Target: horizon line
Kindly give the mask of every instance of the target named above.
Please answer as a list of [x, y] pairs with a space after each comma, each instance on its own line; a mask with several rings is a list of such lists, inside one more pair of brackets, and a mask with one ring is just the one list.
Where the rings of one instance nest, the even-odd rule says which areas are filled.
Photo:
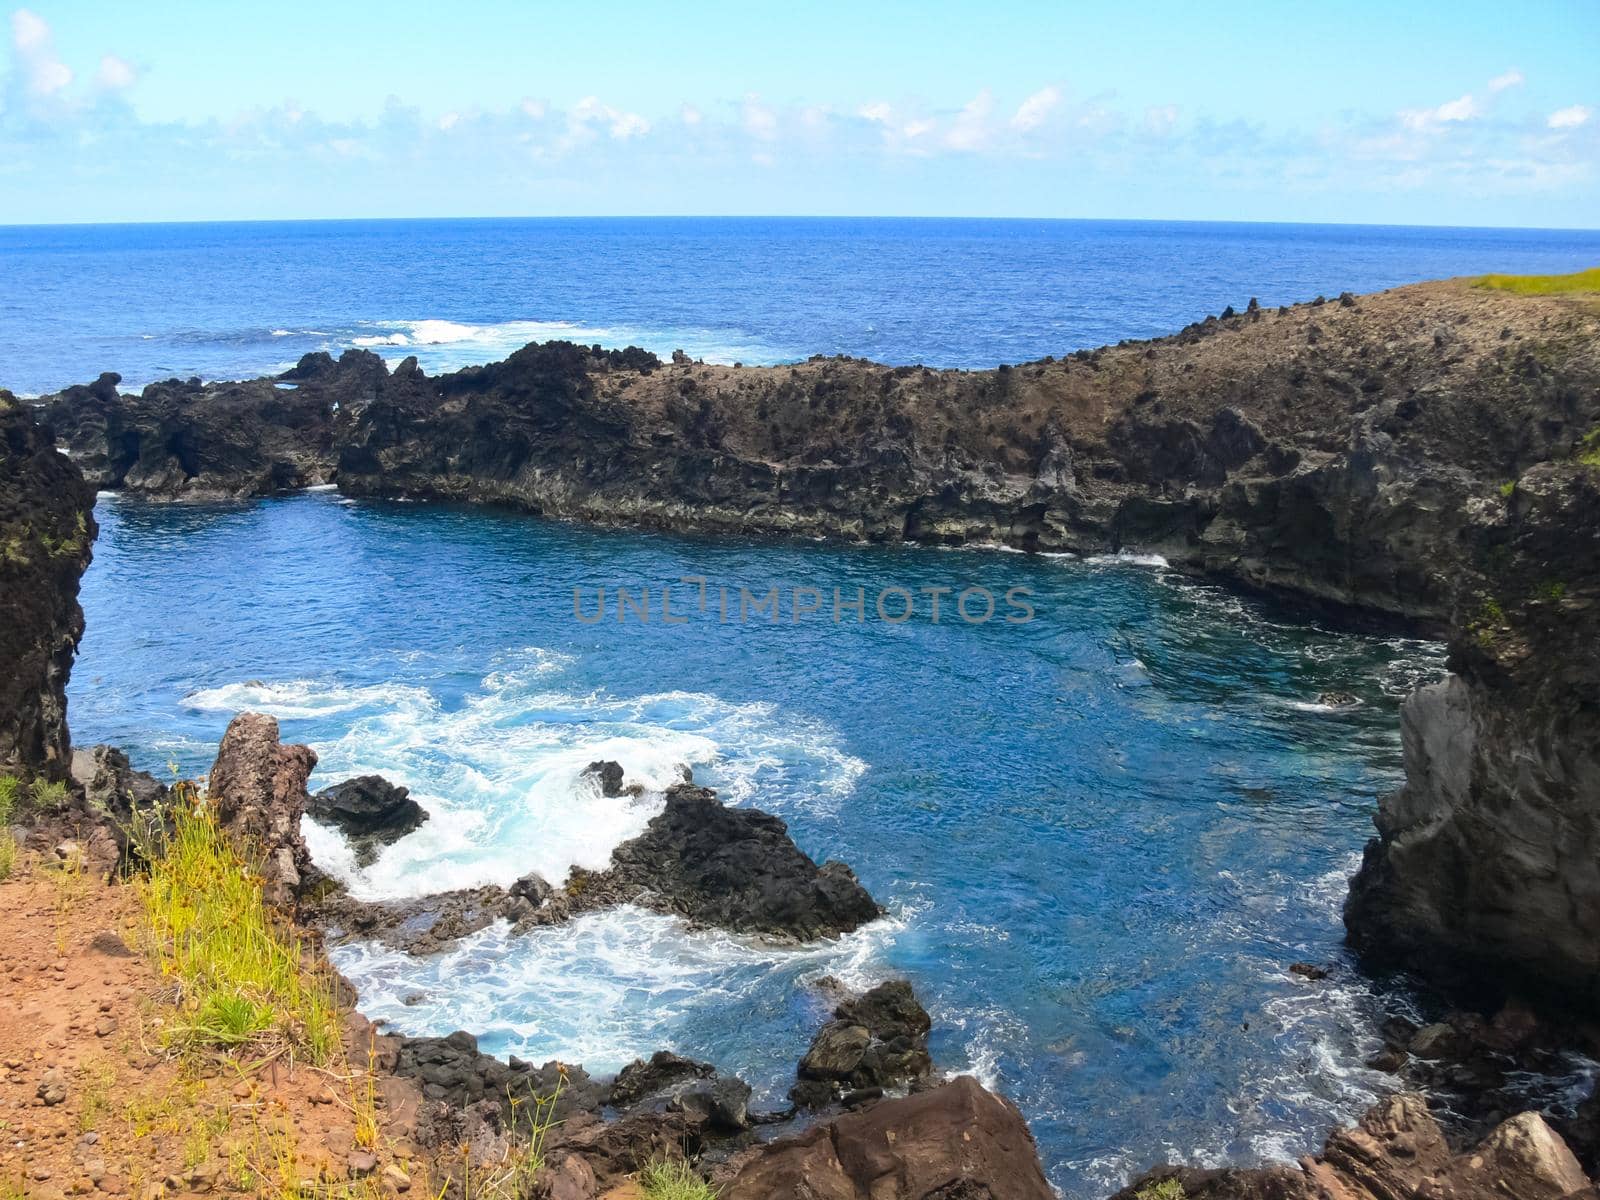
[[1207, 225], [1444, 230], [1600, 234], [1600, 226], [1522, 225], [1473, 225], [1363, 221], [1201, 218], [1114, 217], [924, 214], [664, 213], [644, 214], [602, 213], [598, 214], [512, 214], [293, 217], [168, 218], [132, 220], [92, 220], [0, 222], [0, 230], [201, 226], [213, 225], [340, 224], [523, 221], [527, 222], [716, 221], [862, 221]]

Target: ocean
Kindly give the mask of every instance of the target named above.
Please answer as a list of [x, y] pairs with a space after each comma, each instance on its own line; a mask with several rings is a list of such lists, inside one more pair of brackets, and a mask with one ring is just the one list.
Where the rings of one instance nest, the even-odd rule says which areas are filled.
[[[362, 869], [333, 832], [310, 825], [313, 852], [364, 897], [400, 896], [603, 863], [616, 842], [640, 832], [660, 798], [601, 800], [578, 779], [588, 761], [612, 757], [649, 790], [666, 786], [684, 763], [728, 800], [780, 814], [807, 853], [847, 860], [890, 915], [839, 942], [784, 950], [627, 908], [519, 937], [491, 929], [430, 960], [354, 944], [334, 951], [368, 1014], [412, 1033], [479, 1032], [487, 1050], [611, 1069], [664, 1046], [744, 1074], [763, 1104], [778, 1105], [825, 1007], [815, 981], [909, 978], [934, 1015], [935, 1062], [1002, 1089], [1031, 1120], [1051, 1180], [1074, 1200], [1103, 1195], [1151, 1161], [1256, 1162], [1309, 1151], [1393, 1082], [1365, 1068], [1380, 1014], [1409, 1001], [1358, 974], [1343, 947], [1339, 908], [1380, 794], [1399, 782], [1398, 702], [1444, 668], [1438, 644], [1322, 628], [1169, 570], [1157, 558], [1043, 558], [987, 551], [707, 539], [592, 529], [490, 511], [351, 499], [322, 491], [250, 503], [173, 505], [102, 496], [95, 560], [82, 585], [88, 628], [69, 693], [75, 742], [115, 742], [148, 771], [204, 772], [233, 713], [267, 711], [321, 756], [314, 787], [373, 771], [411, 788], [433, 819]], [[975, 368], [1162, 332], [1255, 295], [1268, 304], [1469, 271], [1560, 271], [1600, 262], [1600, 234], [1053, 222], [615, 221], [343, 223], [1, 230], [3, 383], [26, 394], [117, 369], [130, 384], [170, 375], [241, 376], [279, 368], [309, 350], [361, 345], [438, 370], [499, 357], [531, 337], [563, 336], [755, 364], [830, 353]], [[735, 590], [1026, 589], [1031, 622], [876, 618], [755, 619], [587, 623], [596, 589], [671, 585], [689, 575]], [[1318, 983], [1287, 972], [1300, 959], [1331, 968]]]
[[1169, 331], [1255, 297], [1269, 306], [1459, 274], [1568, 271], [1600, 263], [1600, 232], [1104, 221], [753, 219], [363, 221], [0, 228], [0, 386], [34, 395], [117, 370], [128, 388], [171, 377], [235, 378], [282, 370], [308, 351], [365, 346], [395, 360], [414, 353], [430, 373], [500, 358], [529, 341], [558, 337], [610, 346], [636, 344], [665, 355], [678, 348], [709, 361], [767, 364], [842, 353], [893, 363], [981, 369]]

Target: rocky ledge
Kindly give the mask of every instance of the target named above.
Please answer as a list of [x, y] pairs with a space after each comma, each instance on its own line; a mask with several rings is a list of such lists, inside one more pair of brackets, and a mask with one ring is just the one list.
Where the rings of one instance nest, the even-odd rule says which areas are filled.
[[170, 381], [122, 396], [112, 375], [44, 399], [43, 411], [95, 485], [166, 497], [260, 494], [330, 479], [350, 494], [484, 501], [566, 518], [683, 529], [825, 535], [882, 541], [997, 542], [1029, 549], [1104, 551], [1133, 545], [1251, 586], [1441, 625], [1449, 618], [1465, 513], [1538, 463], [1568, 458], [1600, 419], [1600, 313], [1577, 297], [1519, 297], [1450, 281], [1269, 311], [1253, 304], [1162, 338], [990, 371], [942, 371], [822, 358], [786, 367], [731, 368], [553, 343], [526, 347], [503, 362], [430, 379], [410, 358], [391, 371], [374, 353], [312, 354], [283, 376], [225, 385]]

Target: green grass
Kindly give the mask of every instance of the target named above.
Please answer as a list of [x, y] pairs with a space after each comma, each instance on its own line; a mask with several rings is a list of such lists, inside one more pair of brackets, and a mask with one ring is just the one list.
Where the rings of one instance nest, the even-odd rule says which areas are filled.
[[18, 779], [4, 775], [0, 780], [0, 881], [9, 877], [15, 868], [17, 845], [9, 827], [19, 790]]
[[1169, 1177], [1148, 1185], [1137, 1192], [1135, 1200], [1186, 1200], [1185, 1190], [1177, 1178]]
[[1587, 467], [1600, 469], [1600, 426], [1589, 432], [1581, 441], [1575, 456], [1577, 462]]
[[678, 1160], [659, 1160], [649, 1164], [639, 1173], [638, 1181], [645, 1200], [715, 1200], [717, 1192], [695, 1173], [686, 1161]]
[[179, 1048], [252, 1048], [264, 1054], [286, 1052], [325, 1066], [341, 1052], [338, 1015], [330, 978], [307, 965], [300, 941], [273, 916], [264, 901], [260, 881], [251, 864], [218, 827], [211, 804], [188, 793], [174, 806], [175, 828], [151, 856], [150, 876], [139, 883], [148, 946], [162, 973], [179, 984], [181, 1016], [171, 1027]]
[[1506, 291], [1521, 295], [1555, 295], [1600, 292], [1600, 266], [1575, 273], [1558, 275], [1525, 275], [1488, 274], [1472, 279], [1474, 287]]

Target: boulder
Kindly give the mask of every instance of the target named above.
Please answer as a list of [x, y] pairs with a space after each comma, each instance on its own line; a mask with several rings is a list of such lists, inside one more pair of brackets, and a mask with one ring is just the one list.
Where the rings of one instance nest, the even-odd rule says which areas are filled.
[[259, 862], [267, 902], [292, 911], [310, 866], [310, 857], [301, 833], [301, 820], [309, 799], [305, 784], [318, 759], [309, 746], [281, 744], [277, 720], [265, 714], [241, 713], [229, 724], [208, 777], [208, 789], [222, 828]]
[[1185, 1200], [1514, 1200], [1594, 1200], [1597, 1194], [1568, 1147], [1537, 1113], [1525, 1112], [1501, 1123], [1476, 1146], [1464, 1153], [1454, 1154], [1422, 1097], [1404, 1093], [1382, 1101], [1367, 1112], [1356, 1126], [1334, 1131], [1320, 1155], [1302, 1158], [1298, 1169], [1281, 1166], [1220, 1171], [1171, 1166], [1158, 1167], [1135, 1180], [1111, 1200], [1144, 1200], [1161, 1195], [1164, 1181], [1173, 1180]]
[[1053, 1200], [1055, 1194], [1042, 1173], [1033, 1139], [1019, 1111], [969, 1077], [961, 1077], [939, 1087], [901, 1099], [883, 1101], [760, 1148], [730, 1163], [731, 1173], [719, 1195], [722, 1200], [770, 1200], [774, 1197], [805, 1197], [809, 1200], [942, 1200]]
[[407, 788], [391, 784], [381, 776], [367, 775], [348, 780], [312, 795], [306, 812], [315, 819], [333, 826], [343, 833], [355, 849], [358, 863], [369, 864], [381, 849], [414, 831], [428, 820], [428, 814], [410, 795]]
[[623, 781], [623, 769], [619, 763], [609, 760], [590, 762], [582, 773], [584, 777], [593, 779], [599, 787], [602, 795], [608, 797], [617, 797], [624, 794]]
[[582, 1068], [549, 1061], [540, 1068], [512, 1056], [506, 1062], [479, 1051], [476, 1037], [460, 1030], [446, 1037], [400, 1038], [394, 1074], [416, 1080], [424, 1098], [460, 1111], [488, 1101], [499, 1106], [504, 1126], [526, 1125], [537, 1112], [540, 1120], [565, 1120], [578, 1114], [597, 1112], [603, 1101], [605, 1090], [593, 1082]]
[[849, 1104], [881, 1093], [886, 1089], [922, 1086], [932, 1078], [932, 1062], [926, 1044], [932, 1021], [905, 980], [882, 983], [862, 995], [845, 997], [836, 1007], [833, 1019], [818, 1031], [797, 1069], [798, 1081], [789, 1096], [800, 1108], [818, 1108], [843, 1097]]

